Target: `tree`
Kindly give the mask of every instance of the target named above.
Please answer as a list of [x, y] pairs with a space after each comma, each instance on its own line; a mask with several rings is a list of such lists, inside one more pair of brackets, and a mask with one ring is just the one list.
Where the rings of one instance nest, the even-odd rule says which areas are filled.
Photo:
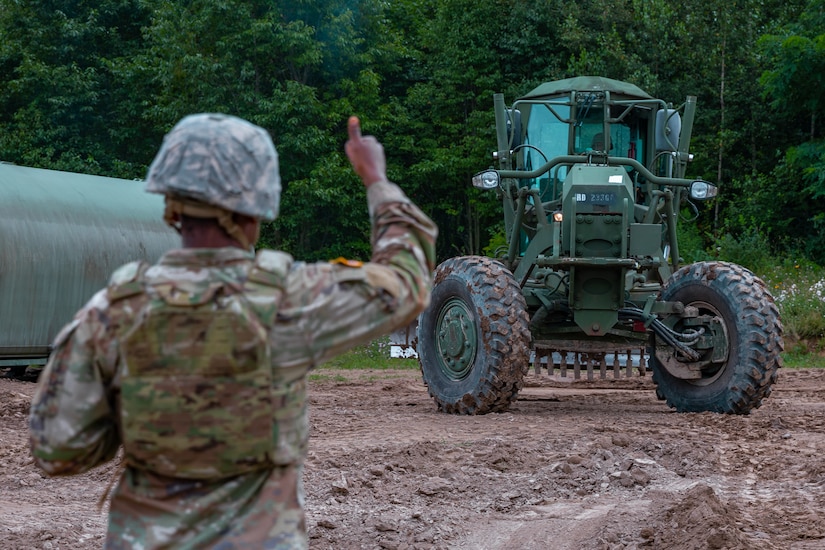
[[140, 30], [148, 15], [136, 0], [105, 0], [101, 2], [46, 0], [23, 2], [1, 0], [0, 5], [0, 66], [4, 78], [0, 85], [0, 159], [31, 166], [132, 177], [135, 167], [121, 159], [110, 146], [110, 138], [117, 134], [117, 121], [113, 120], [118, 93], [116, 81], [108, 65], [108, 56], [128, 56], [134, 54], [140, 43]]
[[[825, 0], [810, 0], [798, 20], [785, 24], [777, 33], [764, 35], [758, 43], [768, 63], [759, 81], [764, 93], [775, 113], [773, 118], [791, 130], [784, 152], [772, 173], [777, 193], [772, 199], [784, 206], [780, 214], [784, 222], [768, 230], [785, 237], [795, 235], [795, 243], [809, 257], [820, 263], [825, 262], [825, 166], [825, 133], [818, 122], [825, 114], [825, 10]], [[783, 226], [787, 226], [788, 232], [780, 232]]]
[[[386, 147], [389, 174], [441, 226], [438, 257], [482, 252], [501, 229], [500, 205], [493, 196], [470, 187], [470, 176], [494, 163], [489, 153], [495, 146], [492, 94], [501, 91], [509, 103], [542, 82], [590, 73], [632, 82], [655, 96], [680, 104], [686, 95], [697, 95], [699, 108], [693, 134], [691, 175], [721, 183], [715, 221], [706, 210], [701, 216], [702, 233], [742, 232], [756, 228], [776, 238], [792, 230], [816, 242], [825, 192], [822, 121], [825, 98], [823, 54], [824, 0], [687, 0], [677, 3], [661, 0], [394, 0], [250, 0], [79, 0], [0, 0], [0, 70], [0, 159], [29, 165], [132, 178], [143, 176], [164, 135], [178, 119], [193, 112], [220, 111], [243, 117], [270, 130], [280, 154], [284, 191], [281, 217], [265, 228], [263, 243], [311, 260], [340, 255], [360, 256], [368, 251], [368, 221], [362, 191], [342, 152], [348, 115], [359, 114], [365, 132], [377, 134]], [[795, 216], [786, 222], [765, 212]]]
[[240, 116], [269, 130], [279, 152], [284, 192], [281, 217], [264, 230], [262, 244], [285, 249], [307, 260], [326, 258], [330, 255], [355, 254], [368, 249], [368, 217], [356, 178], [349, 173], [342, 147], [346, 134], [346, 119], [355, 105], [368, 110], [379, 104], [377, 91], [380, 81], [371, 69], [373, 59], [358, 24], [364, 13], [377, 18], [381, 4], [373, 1], [284, 2], [223, 0], [196, 0], [192, 2], [144, 0], [152, 16], [143, 31], [143, 49], [137, 56], [118, 59], [113, 70], [138, 100], [123, 98], [121, 116], [135, 116], [133, 140], [168, 130], [178, 119], [192, 112], [222, 112]]

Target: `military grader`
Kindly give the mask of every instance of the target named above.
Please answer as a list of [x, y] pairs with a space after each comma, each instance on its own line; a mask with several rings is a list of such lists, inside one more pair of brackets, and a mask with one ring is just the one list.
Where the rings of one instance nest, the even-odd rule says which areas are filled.
[[632, 84], [602, 77], [583, 76], [542, 84], [507, 107], [502, 94], [494, 94], [497, 147], [492, 157], [499, 167], [482, 171], [473, 178], [474, 187], [494, 193], [502, 203], [507, 245], [491, 256], [451, 257], [436, 268], [431, 304], [418, 318], [417, 351], [425, 383], [440, 412], [477, 415], [505, 410], [516, 400], [530, 366], [557, 376], [600, 378], [652, 374], [658, 397], [676, 411], [746, 414], [768, 397], [781, 365], [783, 330], [775, 302], [764, 282], [745, 267], [714, 260], [682, 265], [676, 227], [683, 210], [698, 212], [696, 203], [715, 197], [718, 187], [700, 179], [685, 178], [697, 98], [690, 96], [676, 108]]

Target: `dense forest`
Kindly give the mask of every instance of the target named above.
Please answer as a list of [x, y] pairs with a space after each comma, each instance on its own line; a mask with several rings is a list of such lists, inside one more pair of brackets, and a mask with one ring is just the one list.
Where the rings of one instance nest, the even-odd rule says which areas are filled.
[[142, 178], [164, 135], [182, 116], [196, 112], [223, 112], [241, 116], [270, 130], [279, 152], [285, 188], [280, 218], [266, 227], [262, 242], [308, 260], [368, 255], [368, 221], [363, 192], [343, 153], [347, 116], [360, 115], [365, 132], [375, 134], [386, 146], [390, 176], [440, 224], [439, 258], [481, 252], [502, 227], [497, 200], [470, 187], [470, 175], [492, 164], [490, 153], [495, 147], [492, 94], [501, 91], [509, 103], [542, 82], [580, 75], [599, 75], [632, 82], [652, 95], [680, 105], [688, 94], [699, 98], [689, 175], [719, 183], [720, 197], [702, 212], [693, 238], [694, 254], [729, 246], [798, 254], [823, 265], [825, 256], [825, 0], [578, 0], [265, 0], [0, 0], [0, 160], [29, 166], [130, 178]]

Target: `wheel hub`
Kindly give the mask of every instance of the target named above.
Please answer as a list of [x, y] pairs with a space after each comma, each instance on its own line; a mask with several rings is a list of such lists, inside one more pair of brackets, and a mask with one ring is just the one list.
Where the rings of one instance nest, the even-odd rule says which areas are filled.
[[462, 301], [455, 299], [447, 303], [442, 310], [438, 323], [437, 343], [441, 362], [441, 368], [444, 374], [450, 378], [456, 380], [463, 379], [471, 370], [478, 343], [472, 313]]
[[726, 368], [730, 347], [730, 342], [725, 324], [721, 320], [721, 314], [718, 309], [711, 304], [703, 301], [694, 301], [686, 304], [697, 309], [699, 316], [685, 321], [685, 323], [676, 327], [678, 330], [700, 327], [705, 329], [707, 334], [705, 343], [694, 348], [703, 353], [703, 358], [691, 363], [677, 357], [676, 352], [670, 346], [657, 346], [655, 354], [662, 367], [672, 376], [698, 386], [704, 386], [709, 385], [719, 378]]

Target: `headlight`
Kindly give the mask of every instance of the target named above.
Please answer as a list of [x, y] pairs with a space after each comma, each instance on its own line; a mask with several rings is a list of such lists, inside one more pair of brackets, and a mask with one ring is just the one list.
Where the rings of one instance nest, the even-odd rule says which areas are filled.
[[500, 180], [498, 172], [494, 170], [487, 170], [480, 172], [473, 176], [472, 181], [473, 186], [480, 189], [488, 190], [497, 188], [499, 186]]
[[717, 195], [717, 187], [710, 183], [702, 180], [699, 180], [692, 182], [689, 193], [691, 198], [697, 200], [704, 200], [712, 198]]

